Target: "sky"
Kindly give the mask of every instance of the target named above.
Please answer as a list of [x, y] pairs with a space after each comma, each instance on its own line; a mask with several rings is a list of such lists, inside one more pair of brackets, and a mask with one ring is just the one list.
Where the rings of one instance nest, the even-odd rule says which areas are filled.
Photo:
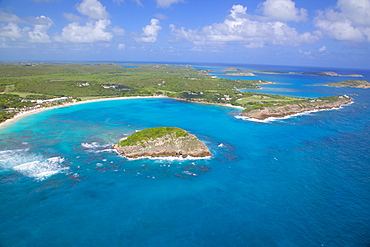
[[250, 64], [289, 65], [325, 67], [362, 68], [370, 70], [370, 0], [210, 0], [0, 0], [0, 61], [111, 61], [134, 62], [169, 62], [188, 63], [192, 62]]

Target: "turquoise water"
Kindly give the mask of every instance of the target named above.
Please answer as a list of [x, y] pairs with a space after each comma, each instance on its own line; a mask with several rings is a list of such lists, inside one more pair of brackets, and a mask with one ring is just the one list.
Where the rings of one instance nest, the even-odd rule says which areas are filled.
[[[266, 123], [252, 122], [236, 118], [240, 110], [225, 107], [182, 102], [169, 99], [135, 99], [89, 103], [51, 110], [28, 116], [0, 130], [0, 246], [368, 246], [370, 242], [370, 98], [368, 89], [332, 88], [321, 85], [326, 81], [339, 79], [315, 76], [257, 75], [261, 79], [268, 78], [282, 83], [269, 86], [260, 92], [271, 90], [276, 93], [306, 97], [345, 94], [355, 98], [354, 103], [337, 110], [319, 112]], [[138, 130], [156, 126], [173, 126], [183, 128], [196, 135], [210, 147], [212, 158], [200, 160], [128, 160], [117, 155], [110, 147], [120, 139]]]

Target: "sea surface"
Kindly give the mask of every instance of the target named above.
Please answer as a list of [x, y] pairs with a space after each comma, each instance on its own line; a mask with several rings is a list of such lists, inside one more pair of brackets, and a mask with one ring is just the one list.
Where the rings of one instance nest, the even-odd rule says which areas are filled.
[[[317, 112], [269, 122], [255, 122], [238, 118], [241, 110], [226, 107], [182, 102], [166, 98], [107, 101], [83, 104], [45, 111], [25, 117], [0, 129], [0, 246], [48, 246], [269, 246], [344, 246], [369, 247], [370, 240], [370, 89], [336, 88], [325, 86], [326, 82], [338, 81], [351, 78], [307, 75], [256, 73], [256, 77], [236, 77], [240, 79], [259, 79], [277, 82], [272, 85], [264, 85], [262, 92], [303, 97], [313, 97], [345, 94], [354, 98], [354, 103], [335, 110]], [[116, 154], [111, 148], [114, 143], [138, 130], [159, 126], [170, 126], [183, 128], [196, 136], [207, 144], [214, 155], [208, 159], [182, 160], [153, 160], [149, 159], [129, 160]], [[363, 74], [365, 80], [370, 81], [370, 71], [323, 68], [277, 67], [242, 65], [200, 65], [195, 68], [211, 70], [213, 75], [222, 77], [222, 69], [232, 66], [248, 70], [263, 71], [334, 71], [340, 74]]]

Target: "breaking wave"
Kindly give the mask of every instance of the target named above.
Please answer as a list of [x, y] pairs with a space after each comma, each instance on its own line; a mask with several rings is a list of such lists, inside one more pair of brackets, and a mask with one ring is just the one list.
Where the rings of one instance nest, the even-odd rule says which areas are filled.
[[97, 142], [93, 142], [91, 143], [82, 143], [81, 146], [88, 152], [100, 153], [103, 152], [113, 152], [112, 145], [114, 144], [100, 144]]
[[54, 157], [45, 159], [42, 155], [30, 154], [28, 149], [17, 149], [15, 150], [10, 150], [0, 151], [0, 167], [4, 170], [13, 170], [19, 172], [25, 176], [32, 178], [34, 178], [39, 181], [43, 180], [53, 175], [64, 171], [70, 168], [64, 165], [65, 159], [61, 157]]

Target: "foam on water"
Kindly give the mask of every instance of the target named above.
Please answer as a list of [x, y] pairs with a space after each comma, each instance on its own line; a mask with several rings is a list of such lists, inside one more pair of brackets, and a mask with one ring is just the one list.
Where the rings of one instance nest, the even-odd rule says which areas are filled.
[[58, 157], [53, 157], [42, 161], [35, 161], [26, 163], [13, 167], [13, 169], [20, 172], [24, 175], [28, 177], [34, 178], [37, 180], [43, 180], [53, 175], [61, 172], [65, 170], [70, 169], [62, 164], [65, 162], [64, 158]]
[[115, 151], [111, 148], [113, 145], [114, 144], [100, 144], [97, 142], [93, 142], [91, 143], [82, 143], [81, 146], [88, 152], [98, 153], [107, 152], [111, 152]]
[[33, 178], [40, 181], [45, 179], [53, 175], [61, 172], [69, 168], [64, 165], [65, 159], [61, 157], [54, 157], [46, 159], [41, 155], [29, 153], [29, 149], [18, 149], [14, 150], [10, 150], [0, 151], [0, 167], [5, 170], [13, 170], [19, 172], [25, 176]]
[[9, 150], [0, 151], [0, 167], [5, 170], [9, 169], [13, 169], [14, 166], [34, 160], [37, 160], [41, 158], [41, 156], [33, 154], [28, 154], [29, 149], [25, 149], [21, 149]]

